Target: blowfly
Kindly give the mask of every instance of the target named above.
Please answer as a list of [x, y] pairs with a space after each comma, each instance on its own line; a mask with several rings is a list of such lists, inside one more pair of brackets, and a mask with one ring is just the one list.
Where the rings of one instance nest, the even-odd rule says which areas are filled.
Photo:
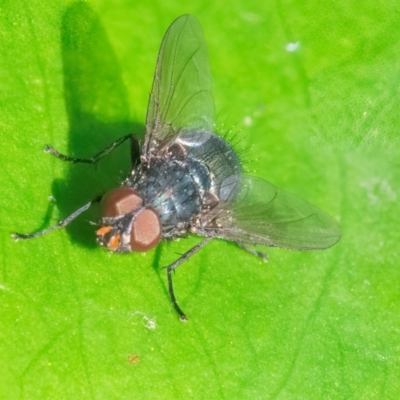
[[171, 239], [185, 236], [191, 233], [204, 237], [203, 241], [188, 251], [167, 268], [168, 288], [172, 303], [181, 320], [188, 319], [177, 303], [173, 288], [172, 271], [216, 237], [230, 241], [255, 255], [265, 257], [255, 246], [279, 247], [297, 250], [309, 250], [324, 249], [332, 246], [340, 239], [340, 229], [335, 220], [308, 202], [277, 188], [263, 179], [243, 174], [239, 158], [229, 143], [214, 133], [214, 105], [211, 84], [211, 74], [206, 43], [201, 26], [195, 16], [183, 15], [175, 20], [166, 32], [160, 48], [147, 112], [145, 138], [140, 150], [138, 139], [132, 134], [124, 136], [90, 159], [71, 158], [60, 153], [50, 146], [45, 146], [45, 151], [64, 161], [95, 164], [123, 142], [130, 141], [132, 169], [120, 187], [94, 199], [54, 226], [32, 234], [12, 234], [16, 240], [37, 237], [66, 226], [95, 203], [101, 202], [101, 223], [96, 233], [99, 244], [114, 252], [120, 253], [133, 251], [144, 252], [153, 248], [163, 239]]

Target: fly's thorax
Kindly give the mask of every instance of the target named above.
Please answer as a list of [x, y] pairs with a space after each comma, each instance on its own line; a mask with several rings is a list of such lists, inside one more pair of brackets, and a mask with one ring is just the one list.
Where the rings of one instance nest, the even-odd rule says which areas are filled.
[[113, 251], [118, 252], [141, 251], [139, 252], [147, 251], [156, 246], [160, 240], [162, 231], [160, 219], [156, 210], [143, 204], [143, 199], [137, 191], [129, 187], [123, 187], [112, 190], [104, 195], [101, 202], [102, 218], [102, 227], [97, 230], [98, 240], [99, 244]]
[[144, 204], [153, 207], [159, 214], [164, 236], [170, 236], [188, 230], [194, 216], [206, 213], [220, 202], [229, 202], [235, 195], [240, 182], [241, 172], [240, 161], [232, 147], [222, 138], [208, 131], [182, 131], [170, 144], [163, 148], [155, 155], [151, 155], [143, 159], [133, 173], [127, 185], [135, 189], [142, 196]]
[[138, 166], [129, 185], [140, 194], [143, 200], [143, 204], [152, 208], [158, 212], [164, 234], [178, 228], [181, 233], [183, 228], [188, 226], [191, 218], [200, 212], [202, 206], [203, 188], [203, 184], [207, 185], [207, 170], [200, 168], [196, 177], [192, 176], [190, 172], [191, 161], [183, 160], [179, 160], [169, 154], [151, 158], [148, 162], [142, 163]]

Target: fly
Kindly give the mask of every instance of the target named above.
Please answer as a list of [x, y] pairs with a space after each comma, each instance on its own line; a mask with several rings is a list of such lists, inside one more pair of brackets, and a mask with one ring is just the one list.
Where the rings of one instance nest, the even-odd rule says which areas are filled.
[[147, 112], [145, 137], [141, 150], [138, 141], [133, 134], [124, 136], [90, 159], [80, 159], [63, 155], [50, 146], [45, 146], [45, 150], [63, 161], [94, 164], [124, 142], [130, 140], [132, 169], [129, 175], [120, 187], [94, 199], [54, 226], [32, 234], [13, 233], [14, 240], [34, 238], [64, 227], [97, 202], [101, 203], [101, 227], [95, 232], [100, 245], [118, 253], [135, 251], [144, 252], [154, 248], [162, 240], [186, 236], [191, 233], [204, 237], [203, 241], [188, 251], [167, 268], [169, 295], [174, 308], [182, 321], [188, 319], [177, 303], [173, 289], [172, 272], [186, 260], [215, 238], [228, 240], [255, 255], [266, 257], [253, 246], [279, 247], [297, 250], [312, 250], [330, 248], [340, 239], [340, 228], [336, 221], [312, 204], [280, 189], [265, 180], [243, 174], [239, 158], [231, 146], [221, 137], [213, 133], [214, 117], [214, 105], [211, 84], [211, 75], [206, 42], [200, 23], [194, 16], [184, 15], [175, 20], [166, 32], [160, 48]]

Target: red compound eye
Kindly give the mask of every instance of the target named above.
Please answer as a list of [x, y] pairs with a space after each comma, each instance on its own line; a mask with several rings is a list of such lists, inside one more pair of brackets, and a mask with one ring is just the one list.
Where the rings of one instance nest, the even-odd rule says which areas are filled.
[[156, 246], [159, 242], [161, 238], [161, 233], [162, 229], [160, 220], [158, 215], [156, 211], [151, 208], [147, 208], [137, 215], [133, 223], [131, 231], [131, 238], [130, 243], [132, 251], [136, 251], [143, 252], [147, 251]]
[[142, 205], [143, 201], [141, 197], [136, 190], [126, 187], [123, 187], [112, 190], [104, 195], [101, 201], [101, 208], [103, 217], [115, 217], [120, 215], [124, 215], [137, 209]]
[[[146, 252], [157, 245], [161, 239], [162, 227], [158, 214], [153, 208], [146, 208], [134, 217], [130, 234], [130, 245], [132, 251]], [[115, 217], [129, 213], [139, 209], [143, 205], [143, 200], [137, 191], [128, 187], [122, 187], [110, 191], [104, 195], [101, 201], [102, 217]], [[111, 250], [115, 250], [119, 243], [120, 235], [117, 239], [113, 240], [108, 246]], [[111, 229], [110, 227], [103, 227], [98, 230], [99, 235], [108, 233]]]

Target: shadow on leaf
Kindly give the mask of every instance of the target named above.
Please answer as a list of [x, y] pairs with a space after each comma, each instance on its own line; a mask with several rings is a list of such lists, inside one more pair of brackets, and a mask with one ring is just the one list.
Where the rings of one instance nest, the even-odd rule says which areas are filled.
[[[144, 129], [143, 125], [130, 121], [127, 92], [121, 77], [121, 70], [116, 57], [98, 17], [86, 2], [77, 2], [68, 7], [63, 17], [61, 37], [65, 97], [70, 129], [68, 155], [73, 157], [90, 158], [120, 137], [131, 132], [142, 136]], [[126, 143], [95, 165], [81, 164], [72, 165], [66, 180], [56, 180], [53, 184], [53, 193], [63, 219], [80, 207], [113, 187], [118, 187], [130, 172], [129, 144]], [[95, 205], [67, 227], [72, 240], [85, 246], [96, 247], [95, 233], [95, 228], [88, 221], [99, 222], [99, 207]]]

